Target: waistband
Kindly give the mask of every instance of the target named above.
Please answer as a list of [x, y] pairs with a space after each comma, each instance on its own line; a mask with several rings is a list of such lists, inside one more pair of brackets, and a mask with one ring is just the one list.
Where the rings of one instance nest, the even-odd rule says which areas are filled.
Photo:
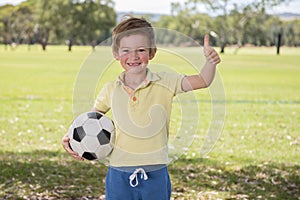
[[129, 173], [133, 173], [136, 169], [141, 168], [145, 171], [148, 172], [159, 170], [168, 166], [165, 164], [158, 164], [156, 165], [150, 165], [134, 166], [123, 166], [121, 167], [109, 166], [110, 168], [121, 171]]

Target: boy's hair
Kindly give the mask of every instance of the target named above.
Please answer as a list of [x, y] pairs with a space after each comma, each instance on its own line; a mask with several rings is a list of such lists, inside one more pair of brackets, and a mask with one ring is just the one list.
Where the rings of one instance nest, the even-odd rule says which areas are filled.
[[149, 40], [150, 55], [153, 51], [156, 51], [155, 39], [155, 35], [154, 30], [151, 24], [143, 18], [139, 18], [128, 16], [126, 16], [127, 18], [121, 22], [113, 29], [112, 36], [112, 46], [113, 52], [118, 52], [118, 49], [120, 44], [120, 40], [124, 37], [129, 36], [135, 34], [141, 34], [146, 36]]

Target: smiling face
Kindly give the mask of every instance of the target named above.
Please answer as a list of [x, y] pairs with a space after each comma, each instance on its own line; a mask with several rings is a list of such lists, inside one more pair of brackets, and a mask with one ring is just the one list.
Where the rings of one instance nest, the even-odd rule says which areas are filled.
[[120, 43], [119, 47], [118, 52], [114, 52], [114, 57], [118, 60], [119, 60], [122, 66], [127, 73], [133, 73], [135, 74], [140, 73], [144, 73], [146, 70], [149, 60], [151, 60], [154, 56], [156, 52], [157, 51], [153, 51], [152, 50], [150, 54], [150, 43], [148, 39], [145, 35], [141, 34], [133, 34], [131, 35], [125, 36], [120, 39]]

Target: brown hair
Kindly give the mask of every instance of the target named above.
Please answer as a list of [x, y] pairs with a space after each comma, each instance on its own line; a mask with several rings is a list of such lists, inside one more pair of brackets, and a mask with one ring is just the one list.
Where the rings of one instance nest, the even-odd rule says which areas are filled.
[[150, 54], [154, 51], [156, 51], [155, 39], [155, 35], [154, 30], [151, 24], [143, 18], [138, 18], [130, 16], [126, 16], [126, 19], [121, 22], [113, 29], [112, 36], [112, 44], [113, 52], [118, 52], [119, 44], [120, 46], [120, 41], [123, 37], [128, 36], [134, 34], [142, 34], [146, 36], [149, 40]]

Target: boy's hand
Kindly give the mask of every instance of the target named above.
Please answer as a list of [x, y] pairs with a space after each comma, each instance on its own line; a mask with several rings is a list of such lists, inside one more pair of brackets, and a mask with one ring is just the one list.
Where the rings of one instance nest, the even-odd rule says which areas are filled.
[[76, 159], [79, 160], [84, 160], [83, 158], [79, 156], [76, 152], [72, 151], [72, 150], [69, 145], [69, 140], [71, 139], [67, 136], [64, 136], [62, 139], [62, 144], [64, 149], [72, 156]]
[[206, 34], [204, 38], [204, 54], [206, 58], [206, 62], [210, 63], [214, 65], [215, 65], [219, 64], [221, 60], [218, 54], [215, 49], [210, 46], [209, 45], [209, 35]]

